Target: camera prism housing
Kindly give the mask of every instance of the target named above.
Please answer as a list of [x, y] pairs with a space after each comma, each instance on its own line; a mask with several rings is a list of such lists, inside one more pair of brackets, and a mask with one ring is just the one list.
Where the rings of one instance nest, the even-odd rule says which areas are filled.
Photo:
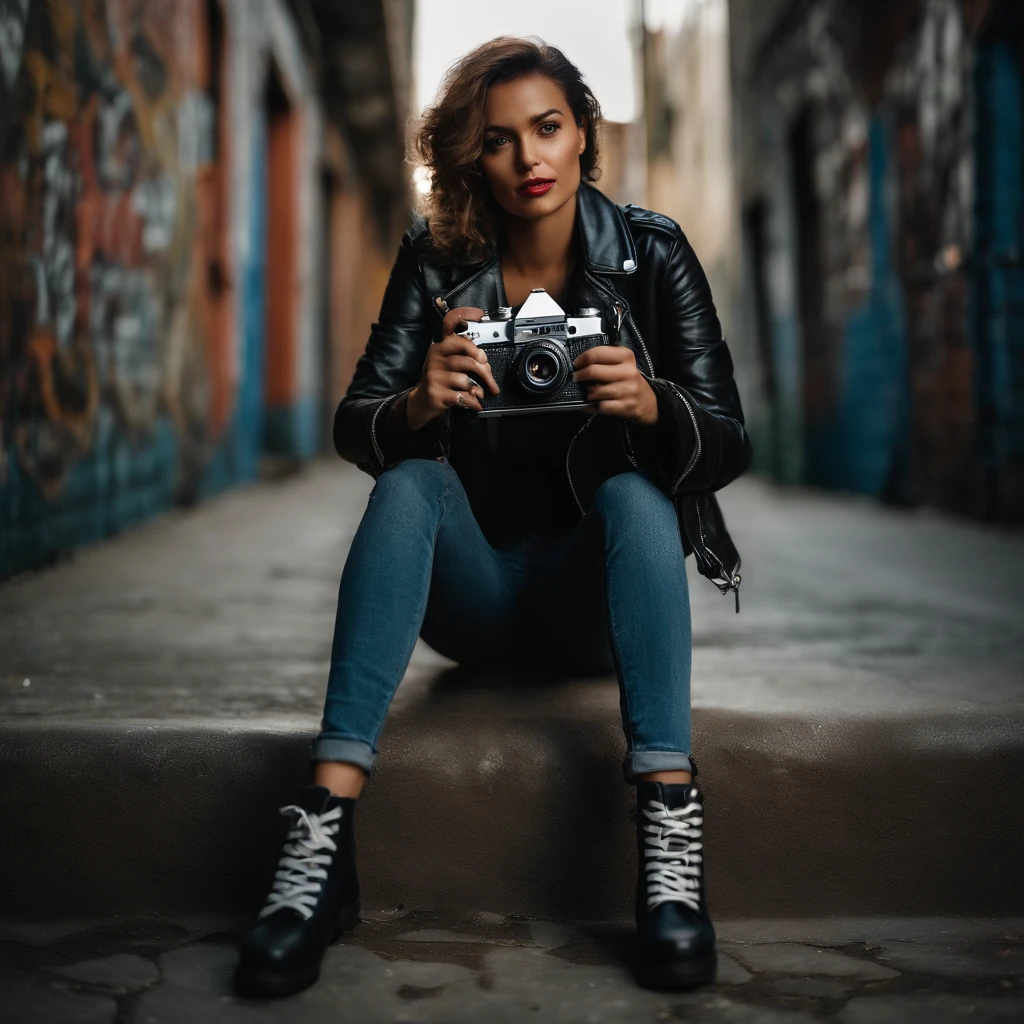
[[488, 417], [567, 411], [596, 411], [597, 403], [587, 401], [584, 386], [573, 380], [573, 361], [586, 349], [610, 343], [603, 330], [599, 309], [583, 307], [569, 318], [543, 287], [532, 290], [516, 317], [512, 319], [510, 306], [487, 310], [481, 321], [467, 321], [467, 329], [460, 333], [485, 351], [495, 380], [501, 390], [496, 396], [476, 373], [468, 375], [485, 390], [481, 410], [470, 410], [475, 416]]

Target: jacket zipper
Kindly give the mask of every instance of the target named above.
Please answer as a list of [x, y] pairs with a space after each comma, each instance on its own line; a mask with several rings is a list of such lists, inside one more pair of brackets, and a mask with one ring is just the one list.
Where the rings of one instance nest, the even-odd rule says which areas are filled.
[[[448, 310], [448, 298], [469, 285], [490, 268], [494, 261], [492, 259], [475, 273], [445, 293], [435, 296], [431, 304], [440, 317], [442, 321]], [[377, 438], [375, 428], [376, 420], [379, 414], [390, 401], [397, 400], [404, 392], [398, 392], [382, 401], [375, 410], [370, 425], [373, 448], [383, 470], [384, 460]], [[445, 442], [443, 443], [444, 457], [449, 459], [450, 455], [451, 411], [445, 414], [446, 422]], [[441, 310], [436, 303], [439, 298], [444, 303], [445, 311]], [[409, 387], [406, 391], [412, 391]]]
[[633, 448], [629, 432], [629, 422], [623, 419], [623, 430], [627, 449], [627, 455], [634, 469], [639, 469], [640, 467]]
[[653, 376], [655, 371], [644, 341], [633, 320], [627, 304], [624, 299], [592, 275], [589, 271], [585, 271], [585, 278], [612, 299], [614, 304], [622, 305], [625, 315], [638, 339], [649, 373]]
[[[693, 424], [696, 444], [693, 452], [685, 468], [671, 490], [674, 499], [682, 482], [695, 466], [702, 452], [702, 443], [697, 420], [691, 404], [683, 394], [680, 388], [672, 381], [665, 378], [666, 382], [685, 406]], [[718, 563], [722, 572], [722, 579], [715, 584], [723, 586], [734, 591], [736, 612], [739, 613], [739, 602], [738, 589], [741, 578], [738, 573], [730, 579], [721, 558], [717, 554], [707, 543], [704, 534], [699, 505], [695, 500], [695, 508], [698, 520], [699, 537], [703, 550]], [[654, 368], [642, 337], [632, 317], [631, 312], [627, 311], [626, 317], [639, 342], [652, 377], [654, 376]]]
[[[448, 311], [448, 299], [471, 284], [491, 268], [495, 261], [492, 257], [492, 259], [471, 276], [453, 287], [448, 292], [434, 297], [432, 304], [442, 320]], [[443, 313], [437, 305], [438, 297], [445, 305], [445, 310]]]
[[384, 458], [377, 437], [375, 427], [377, 418], [386, 406], [395, 401], [403, 394], [412, 389], [410, 388], [402, 392], [398, 392], [383, 399], [376, 408], [371, 418], [370, 425], [371, 440], [375, 454], [381, 466], [381, 472], [385, 470]]
[[[672, 496], [675, 496], [682, 481], [693, 468], [701, 453], [701, 441], [696, 418], [692, 407], [672, 381], [665, 379], [673, 391], [683, 402], [691, 418], [695, 432], [696, 446], [686, 467], [672, 488]], [[637, 327], [632, 317], [631, 312], [627, 311], [626, 317], [640, 344], [651, 375], [648, 379], [652, 384], [655, 374], [654, 368], [642, 336]]]
[[[653, 386], [655, 375], [653, 364], [643, 338], [625, 301], [585, 269], [584, 277], [617, 304], [621, 304], [625, 310], [625, 316], [639, 343], [648, 369], [648, 374], [641, 373]], [[674, 383], [666, 378], [665, 381], [685, 406], [690, 416], [694, 429], [696, 444], [690, 459], [672, 489], [673, 500], [683, 480], [694, 468], [703, 449], [696, 416], [690, 403]], [[741, 578], [738, 573], [728, 582], [723, 578], [728, 574], [719, 556], [708, 546], [704, 537], [699, 505], [695, 505], [697, 512], [701, 546], [722, 568], [723, 579], [719, 585], [725, 585], [734, 591], [736, 602], [736, 611], [739, 612], [738, 586]], [[576, 441], [592, 422], [595, 414], [591, 414], [571, 440], [567, 450], [565, 463], [567, 477], [574, 499], [581, 514], [585, 513], [572, 480], [570, 462], [572, 451]], [[443, 320], [445, 313], [438, 308], [436, 299], [440, 298], [448, 309], [447, 299], [474, 281], [492, 266], [493, 259], [476, 273], [446, 293], [435, 298], [433, 305]], [[629, 451], [628, 455], [635, 468], [639, 468], [626, 427], [625, 434]], [[382, 463], [374, 434], [374, 444]], [[450, 418], [447, 430], [450, 436]], [[374, 421], [379, 410], [374, 413]]]
[[738, 592], [742, 576], [738, 573], [731, 577], [728, 576], [728, 571], [719, 557], [708, 545], [704, 536], [702, 520], [700, 513], [699, 502], [694, 505], [697, 515], [700, 538], [702, 546], [718, 563], [721, 569], [721, 579], [711, 580], [720, 590], [724, 596], [730, 589], [734, 591], [736, 613], [738, 614], [740, 609]]
[[[739, 573], [729, 579], [728, 573], [721, 559], [713, 549], [708, 545], [704, 534], [699, 502], [694, 501], [694, 507], [697, 515], [699, 538], [703, 550], [718, 563], [721, 569], [722, 576], [721, 580], [712, 580], [720, 589], [724, 586], [723, 594], [732, 588], [735, 598], [735, 610], [739, 613], [739, 601], [738, 590], [741, 579]], [[673, 381], [666, 381], [686, 407], [693, 423], [697, 443], [693, 454], [686, 468], [676, 483], [672, 493], [674, 498], [683, 479], [692, 469], [700, 455], [701, 449], [700, 435], [697, 426], [696, 418], [690, 403]]]
[[573, 447], [577, 439], [589, 426], [592, 422], [596, 414], [591, 414], [586, 421], [576, 433], [572, 439], [567, 449], [565, 463], [568, 480], [574, 499], [580, 511], [581, 515], [585, 514], [585, 510], [579, 500], [578, 495], [572, 480], [570, 466], [570, 459]]
[[666, 377], [666, 381], [677, 396], [683, 403], [689, 414], [694, 427], [696, 443], [694, 450], [687, 465], [672, 489], [672, 495], [675, 496], [683, 480], [692, 470], [700, 456], [702, 448], [700, 435], [696, 417], [691, 405], [676, 385]]
[[642, 336], [637, 327], [632, 317], [631, 312], [627, 310], [626, 318], [637, 337], [644, 355], [651, 376], [655, 375], [654, 368]]
[[[377, 418], [386, 406], [412, 390], [412, 387], [388, 396], [379, 403], [371, 417], [370, 426], [371, 438], [374, 452], [381, 466], [381, 473], [384, 469], [384, 458], [377, 437], [375, 427]], [[442, 444], [445, 458], [450, 458], [450, 445], [451, 421], [450, 412], [445, 414], [446, 422], [445, 438]]]
[[[592, 414], [570, 441], [566, 455], [566, 472], [571, 491], [581, 514], [585, 514], [585, 510], [579, 500], [571, 475], [570, 460], [572, 451], [577, 439], [591, 423], [595, 414]], [[597, 279], [588, 271], [584, 270], [584, 277], [612, 300], [614, 305], [621, 305], [623, 309], [628, 309], [623, 299]], [[624, 429], [628, 451], [628, 457], [635, 470], [639, 468], [628, 433], [628, 428]], [[637, 330], [637, 336], [640, 342], [644, 358], [653, 374], [653, 369], [648, 352], [641, 336]], [[632, 321], [627, 311], [627, 317]]]
[[[442, 321], [449, 309], [448, 299], [471, 284], [491, 268], [496, 260], [492, 259], [471, 276], [446, 292], [434, 297], [432, 304]], [[451, 422], [452, 414], [450, 410], [445, 413], [446, 428], [445, 439], [443, 443], [444, 457], [450, 460], [451, 444]], [[444, 305], [444, 311], [441, 310], [437, 304], [439, 298]]]

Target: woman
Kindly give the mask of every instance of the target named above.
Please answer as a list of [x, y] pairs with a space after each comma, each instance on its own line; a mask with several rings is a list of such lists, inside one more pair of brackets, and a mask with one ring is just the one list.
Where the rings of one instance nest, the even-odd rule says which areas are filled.
[[[704, 274], [677, 223], [634, 205], [619, 208], [589, 183], [597, 177], [599, 105], [575, 67], [556, 48], [502, 36], [471, 52], [449, 70], [437, 104], [427, 111], [415, 143], [433, 178], [426, 211], [405, 234], [368, 344], [335, 419], [335, 444], [341, 456], [374, 475], [376, 482], [344, 567], [322, 729], [313, 746], [314, 781], [285, 809], [293, 823], [268, 902], [243, 945], [237, 984], [251, 995], [285, 994], [313, 984], [326, 944], [359, 919], [352, 822], [355, 803], [377, 760], [376, 740], [417, 638], [463, 664], [570, 658], [567, 669], [616, 673], [627, 749], [623, 776], [637, 787], [637, 934], [640, 981], [653, 987], [686, 988], [716, 976], [715, 932], [704, 900], [701, 796], [690, 751], [690, 617], [685, 558], [689, 550], [724, 593], [739, 586], [739, 563], [711, 494], [744, 471], [751, 455], [729, 357]], [[583, 306], [597, 308], [611, 343], [586, 349], [573, 364], [592, 409], [509, 417], [476, 417], [487, 396], [501, 393], [484, 351], [459, 330], [494, 307], [518, 309], [535, 288], [544, 288], [570, 315]], [[555, 617], [575, 644], [521, 653], [524, 627]]]

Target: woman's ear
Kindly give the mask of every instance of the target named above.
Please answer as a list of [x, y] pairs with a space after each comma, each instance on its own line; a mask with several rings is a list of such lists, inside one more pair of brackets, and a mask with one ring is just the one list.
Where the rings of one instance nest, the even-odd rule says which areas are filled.
[[586, 148], [587, 140], [587, 134], [589, 125], [586, 115], [584, 115], [578, 128], [578, 131], [580, 135], [580, 142], [579, 155], [583, 154]]

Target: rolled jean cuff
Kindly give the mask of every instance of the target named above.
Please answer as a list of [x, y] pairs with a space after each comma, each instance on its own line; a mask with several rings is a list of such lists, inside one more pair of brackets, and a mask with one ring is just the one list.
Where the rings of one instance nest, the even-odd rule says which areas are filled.
[[310, 757], [310, 761], [327, 761], [352, 763], [362, 768], [368, 777], [375, 769], [378, 756], [370, 744], [362, 740], [331, 733], [320, 733], [313, 742]]
[[692, 762], [688, 754], [681, 752], [657, 750], [655, 751], [632, 751], [627, 754], [623, 763], [623, 771], [626, 782], [636, 784], [638, 775], [656, 771], [672, 770], [693, 771]]

